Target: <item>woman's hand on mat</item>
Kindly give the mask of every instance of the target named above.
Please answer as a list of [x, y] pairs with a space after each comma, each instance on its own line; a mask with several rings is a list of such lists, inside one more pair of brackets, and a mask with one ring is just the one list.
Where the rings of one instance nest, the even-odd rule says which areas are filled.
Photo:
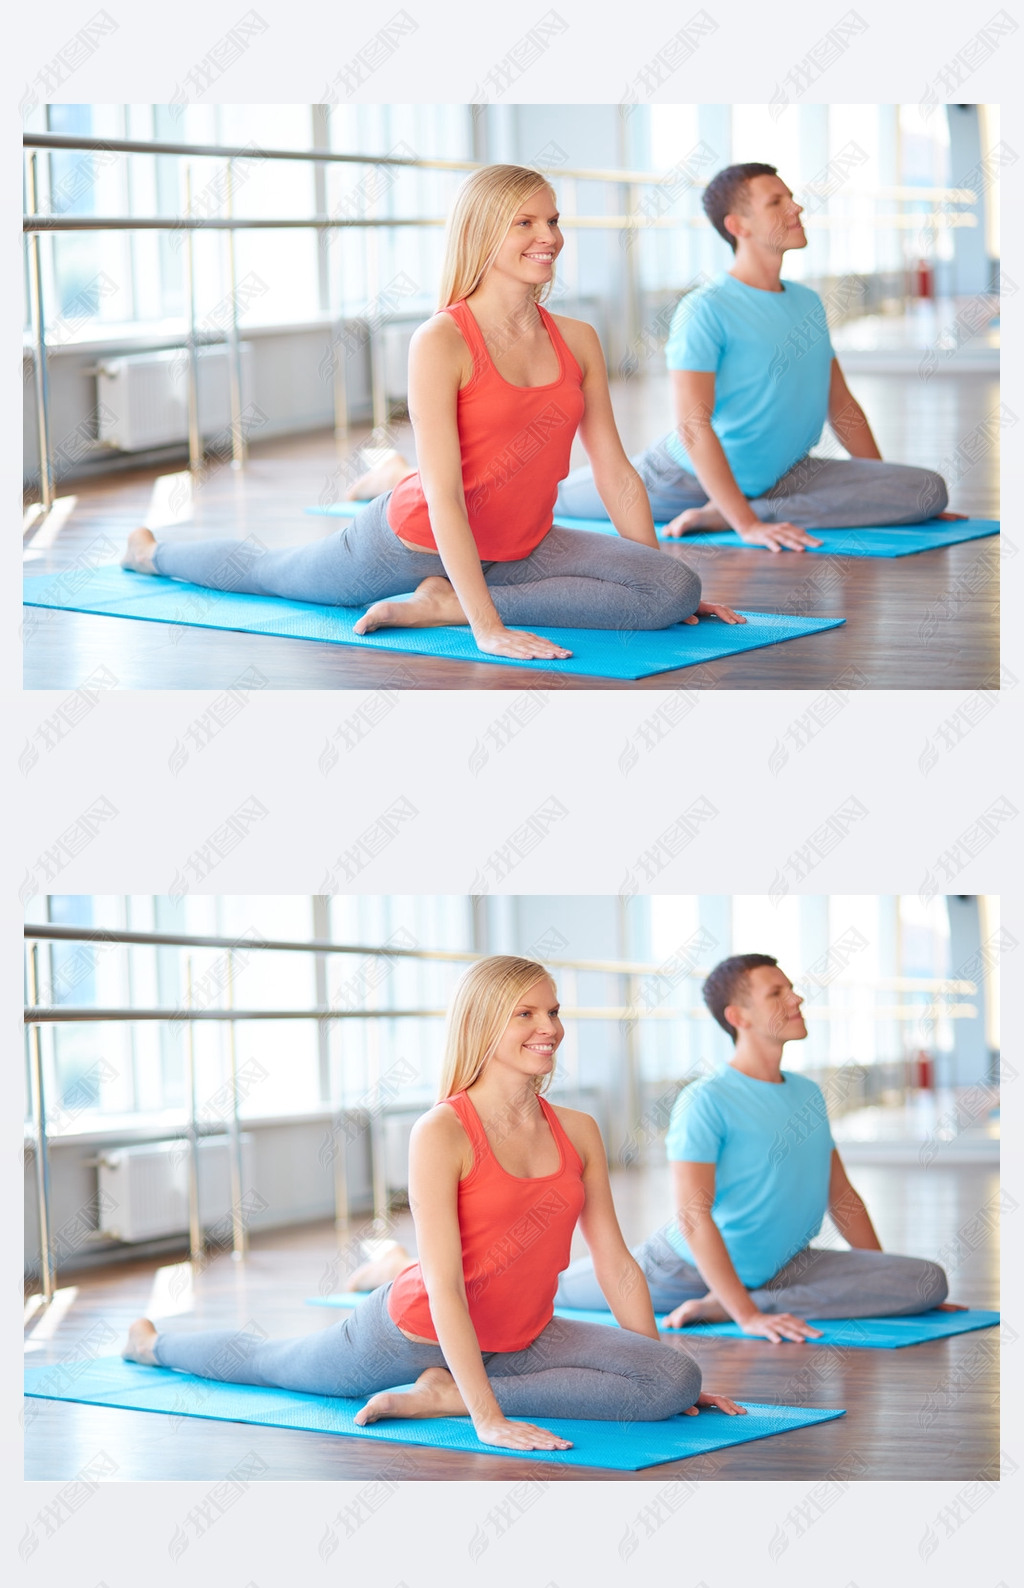
[[946, 1302], [936, 1306], [934, 1310], [946, 1312], [952, 1312], [969, 1310], [965, 1304], [955, 1304]]
[[717, 1409], [729, 1415], [747, 1415], [746, 1409], [728, 1398], [720, 1395], [701, 1393], [693, 1406], [685, 1411], [683, 1415], [697, 1415], [700, 1409], [704, 1408]]
[[788, 522], [766, 523], [756, 521], [745, 529], [735, 531], [741, 539], [749, 544], [765, 546], [774, 553], [789, 550], [803, 552], [808, 547], [822, 546], [823, 542], [809, 535], [807, 531]]
[[476, 646], [485, 654], [510, 657], [517, 659], [565, 659], [571, 656], [572, 652], [528, 631], [499, 628], [473, 633]]
[[743, 624], [747, 622], [746, 618], [726, 606], [702, 601], [698, 606], [694, 615], [682, 620], [685, 624], [697, 624], [699, 617], [716, 617], [728, 624]]
[[774, 1343], [786, 1341], [805, 1343], [806, 1339], [820, 1337], [823, 1332], [809, 1325], [805, 1320], [788, 1313], [770, 1315], [756, 1312], [736, 1321], [746, 1334], [763, 1337]]
[[949, 511], [945, 511], [935, 515], [936, 519], [946, 521], [961, 521], [966, 519], [967, 515]]
[[495, 1418], [474, 1423], [475, 1432], [482, 1443], [513, 1449], [541, 1449], [562, 1450], [572, 1448], [572, 1442], [532, 1424], [512, 1421], [502, 1418]]

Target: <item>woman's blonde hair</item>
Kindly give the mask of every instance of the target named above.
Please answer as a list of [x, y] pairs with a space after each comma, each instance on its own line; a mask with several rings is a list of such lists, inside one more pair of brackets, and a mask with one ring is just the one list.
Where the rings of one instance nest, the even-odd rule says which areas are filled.
[[[463, 1091], [477, 1080], [502, 1035], [525, 992], [542, 978], [552, 979], [545, 967], [537, 962], [512, 956], [491, 956], [472, 965], [458, 982], [449, 1010], [445, 1034], [445, 1047], [438, 1101]], [[554, 1069], [545, 1076], [534, 1078], [536, 1092], [546, 1090]]]
[[[541, 187], [551, 187], [547, 179], [540, 171], [511, 165], [492, 165], [474, 172], [460, 185], [446, 228], [438, 310], [468, 297], [476, 289], [491, 266], [515, 216], [527, 197]], [[550, 291], [554, 278], [553, 270], [548, 281], [532, 288], [535, 301], [542, 303]]]

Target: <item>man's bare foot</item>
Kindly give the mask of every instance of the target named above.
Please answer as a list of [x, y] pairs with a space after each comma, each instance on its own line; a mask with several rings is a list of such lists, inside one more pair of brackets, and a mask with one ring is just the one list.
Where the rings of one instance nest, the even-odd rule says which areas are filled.
[[141, 527], [130, 533], [124, 555], [121, 561], [121, 566], [129, 570], [147, 574], [156, 574], [156, 569], [151, 559], [158, 543], [149, 528]]
[[730, 526], [721, 514], [709, 503], [702, 507], [687, 510], [677, 516], [671, 523], [672, 533], [683, 534], [699, 530], [712, 530], [721, 531], [728, 530]]
[[412, 1391], [385, 1391], [375, 1394], [356, 1415], [354, 1421], [361, 1426], [386, 1418], [427, 1418], [468, 1415], [466, 1406], [451, 1374], [446, 1368], [437, 1367], [425, 1370], [416, 1381]]
[[146, 1365], [158, 1365], [153, 1350], [153, 1346], [157, 1338], [158, 1331], [148, 1318], [140, 1317], [130, 1326], [126, 1345], [122, 1352], [123, 1359]]
[[671, 1320], [671, 1327], [677, 1328], [698, 1322], [728, 1322], [730, 1316], [716, 1299], [708, 1293], [704, 1297], [692, 1299], [676, 1308], [669, 1316]]
[[348, 1280], [350, 1289], [354, 1291], [366, 1290], [371, 1291], [391, 1281], [414, 1260], [406, 1249], [397, 1242], [391, 1241], [384, 1244], [381, 1250], [372, 1259], [355, 1270]]
[[357, 479], [345, 493], [345, 500], [369, 500], [394, 488], [402, 478], [413, 472], [413, 467], [398, 452], [393, 452]]
[[452, 625], [464, 625], [467, 620], [452, 586], [448, 580], [440, 576], [429, 576], [420, 583], [412, 597], [401, 600], [384, 600], [374, 603], [356, 624], [353, 631], [357, 634], [365, 634], [382, 627], [422, 627]]

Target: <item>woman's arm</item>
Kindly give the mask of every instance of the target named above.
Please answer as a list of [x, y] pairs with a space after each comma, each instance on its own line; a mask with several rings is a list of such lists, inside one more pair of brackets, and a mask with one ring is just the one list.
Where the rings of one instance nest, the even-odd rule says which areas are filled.
[[417, 330], [410, 343], [408, 406], [416, 439], [418, 467], [437, 550], [478, 647], [486, 653], [521, 658], [564, 658], [569, 652], [525, 631], [506, 629], [493, 605], [469, 522], [463, 488], [461, 455], [457, 423], [457, 398], [469, 351], [449, 315], [438, 315]]
[[481, 1442], [512, 1448], [565, 1448], [568, 1442], [530, 1424], [508, 1421], [502, 1412], [489, 1382], [468, 1307], [463, 1270], [461, 1234], [457, 1215], [459, 1179], [471, 1163], [471, 1149], [453, 1110], [443, 1105], [419, 1119], [410, 1136], [409, 1195], [416, 1230], [419, 1260], [439, 1345]]
[[558, 328], [583, 372], [582, 392], [585, 406], [578, 433], [590, 463], [595, 485], [613, 523], [621, 537], [659, 548], [646, 489], [625, 453], [614, 419], [603, 352], [596, 330], [585, 322], [557, 316]]
[[612, 1200], [606, 1155], [599, 1128], [591, 1117], [575, 1110], [558, 1108], [559, 1117], [582, 1161], [585, 1203], [578, 1222], [592, 1258], [596, 1278], [612, 1312], [621, 1327], [657, 1340], [658, 1336], [650, 1294], [643, 1272], [630, 1253], [622, 1236]]
[[763, 523], [753, 512], [748, 501], [739, 488], [720, 442], [711, 424], [715, 398], [715, 375], [713, 371], [676, 371], [671, 372], [677, 429], [698, 479], [712, 504], [732, 528], [746, 541], [764, 545], [776, 553], [785, 548], [798, 551], [823, 544], [792, 523]]

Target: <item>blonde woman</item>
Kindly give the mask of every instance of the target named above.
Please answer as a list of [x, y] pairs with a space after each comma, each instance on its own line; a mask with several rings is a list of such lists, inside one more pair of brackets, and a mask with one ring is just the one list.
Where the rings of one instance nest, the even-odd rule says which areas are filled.
[[[159, 1334], [147, 1318], [133, 1324], [125, 1354], [128, 1359], [221, 1380], [348, 1397], [370, 1396], [355, 1421], [468, 1415], [482, 1444], [513, 1449], [570, 1449], [570, 1442], [518, 1416], [657, 1421], [708, 1405], [732, 1414], [742, 1411], [728, 1398], [700, 1393], [701, 1371], [685, 1350], [659, 1342], [647, 1284], [624, 1243], [613, 1208], [602, 1140], [593, 1118], [543, 1099], [563, 1033], [554, 984], [539, 963], [501, 955], [475, 963], [460, 981], [449, 1015], [440, 1102], [417, 1122], [410, 1141], [409, 1190], [420, 1260], [396, 1248], [385, 1259], [387, 1277], [347, 1320], [305, 1337], [240, 1344], [236, 1330]], [[620, 1328], [553, 1318], [553, 1299], [577, 1220], [590, 1250], [596, 1274]]]
[[[355, 627], [359, 634], [381, 628], [468, 624], [481, 653], [516, 659], [560, 659], [571, 653], [540, 636], [508, 625], [543, 624], [613, 630], [659, 629], [709, 613], [731, 624], [745, 621], [729, 609], [701, 602], [700, 581], [691, 568], [658, 546], [647, 493], [624, 451], [614, 423], [601, 344], [591, 326], [543, 309], [563, 243], [553, 191], [540, 172], [502, 164], [477, 170], [459, 189], [447, 232], [439, 312], [417, 330], [410, 344], [408, 398], [419, 467], [414, 471], [397, 454], [369, 480], [376, 497], [344, 530], [296, 548], [268, 551], [231, 540], [159, 545], [145, 527], [132, 533], [123, 566], [220, 589], [368, 609]], [[568, 472], [571, 444], [578, 430], [618, 539], [551, 526], [558, 485]]]

